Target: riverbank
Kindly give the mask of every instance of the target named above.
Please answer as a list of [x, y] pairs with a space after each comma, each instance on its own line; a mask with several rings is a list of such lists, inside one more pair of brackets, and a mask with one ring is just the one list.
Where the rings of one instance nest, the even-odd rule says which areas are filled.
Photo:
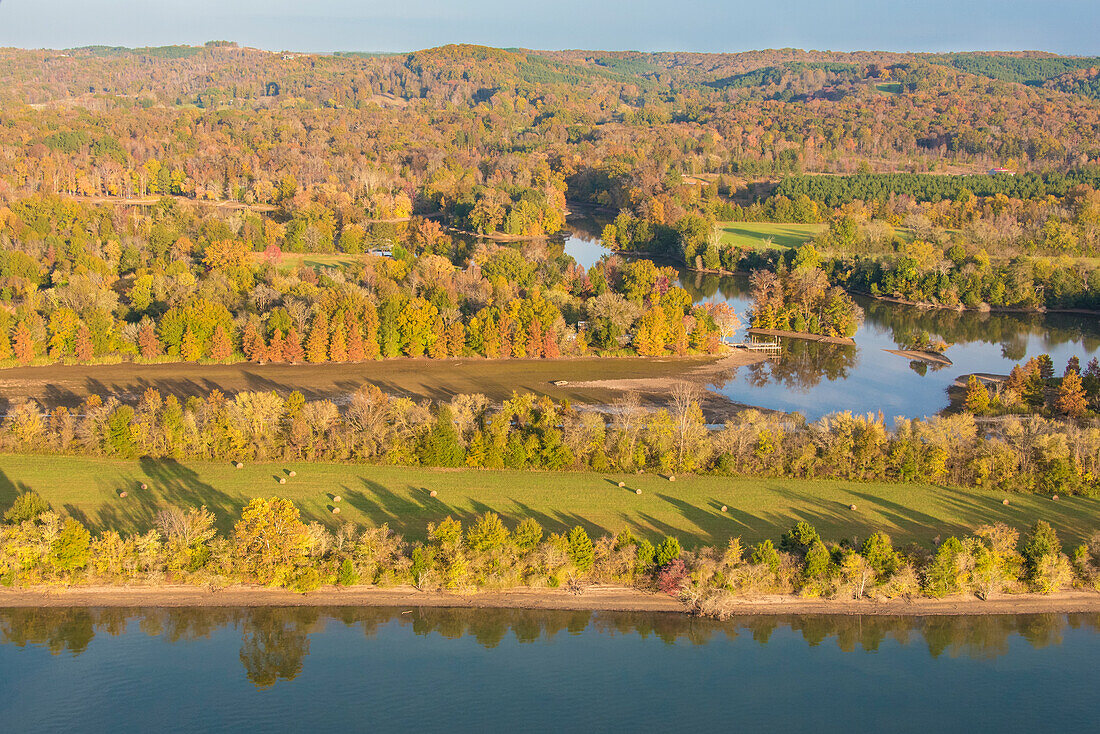
[[[386, 588], [364, 587], [326, 587], [305, 594], [256, 586], [233, 586], [220, 589], [171, 585], [155, 587], [35, 587], [24, 589], [0, 589], [0, 608], [177, 607], [412, 607], [690, 613], [686, 605], [670, 596], [627, 587], [596, 585], [583, 586], [576, 589], [520, 588], [466, 593], [417, 590], [409, 585]], [[822, 615], [923, 616], [985, 615], [1100, 612], [1100, 592], [1066, 591], [1048, 595], [1032, 594], [1000, 594], [985, 600], [970, 596], [882, 600], [810, 599], [785, 595], [763, 595], [730, 600], [723, 611], [732, 616], [806, 614]]]

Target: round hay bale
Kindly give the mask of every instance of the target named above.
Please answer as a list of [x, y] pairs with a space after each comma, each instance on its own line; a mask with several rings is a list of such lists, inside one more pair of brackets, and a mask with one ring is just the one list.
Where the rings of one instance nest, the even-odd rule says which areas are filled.
[[850, 503], [849, 508], [851, 511], [855, 511], [857, 510], [857, 506], [855, 504], [851, 504]]
[[1059, 495], [1055, 494], [1053, 494], [1051, 499], [1054, 501], [1058, 501], [1059, 499]]
[[341, 496], [334, 496], [333, 498], [333, 502], [337, 503], [341, 502]]
[[625, 482], [620, 481], [619, 483], [618, 481], [618, 487], [621, 488], [625, 488]]
[[726, 512], [728, 511], [728, 507], [726, 505], [722, 505], [721, 508], [721, 512], [725, 513]]
[[642, 490], [640, 488], [635, 490], [636, 495], [640, 495], [642, 494]]
[[235, 464], [235, 468], [238, 469], [242, 469], [244, 465], [240, 462], [236, 462]]
[[430, 490], [429, 496], [433, 498], [437, 497], [437, 493], [438, 494], [436, 490], [432, 490], [431, 492]]
[[333, 515], [334, 514], [340, 514], [341, 510], [340, 507], [333, 507], [331, 511]]
[[1008, 499], [1006, 497], [1002, 502], [1003, 505], [1008, 506], [1010, 503]]
[[292, 470], [288, 472], [290, 477], [295, 477], [296, 475], [296, 471]]
[[286, 479], [285, 477], [281, 477], [280, 479], [279, 477], [279, 483], [282, 484], [286, 484]]
[[142, 483], [139, 487], [143, 490], [147, 490], [148, 489], [148, 485], [146, 483]]
[[676, 481], [676, 477], [674, 475], [670, 475], [668, 478], [668, 481], [672, 482]]
[[125, 498], [129, 495], [128, 494], [126, 491], [122, 491], [119, 493], [119, 497], [121, 498]]

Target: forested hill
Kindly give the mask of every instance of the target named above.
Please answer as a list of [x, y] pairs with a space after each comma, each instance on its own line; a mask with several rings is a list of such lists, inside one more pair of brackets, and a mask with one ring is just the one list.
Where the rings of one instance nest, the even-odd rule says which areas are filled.
[[537, 51], [456, 45], [398, 54], [279, 54], [215, 41], [202, 47], [121, 48], [92, 47], [63, 51], [0, 49], [0, 155], [12, 164], [0, 168], [0, 200], [43, 192], [102, 196], [181, 196], [287, 208], [294, 197], [331, 203], [339, 192], [381, 218], [445, 210], [465, 227], [518, 234], [553, 232], [564, 195], [617, 210], [666, 194], [675, 206], [662, 214], [672, 221], [695, 207], [693, 196], [744, 193], [746, 181], [806, 173], [981, 173], [999, 166], [1040, 174], [1087, 170], [1100, 159], [1100, 103], [1088, 97], [1097, 80], [1090, 61], [1037, 54], [931, 55], [770, 50], [733, 54]]

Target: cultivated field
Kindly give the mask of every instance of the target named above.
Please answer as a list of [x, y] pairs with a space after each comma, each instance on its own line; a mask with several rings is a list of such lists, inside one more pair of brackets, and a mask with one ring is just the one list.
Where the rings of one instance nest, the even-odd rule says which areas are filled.
[[[447, 400], [457, 394], [481, 393], [498, 402], [511, 396], [513, 392], [542, 394], [580, 404], [605, 405], [622, 397], [622, 391], [602, 386], [601, 381], [688, 379], [702, 384], [714, 376], [715, 356], [651, 358], [627, 357], [543, 360], [429, 359], [397, 359], [352, 363], [296, 364], [210, 364], [184, 363], [27, 366], [0, 370], [0, 410], [23, 398], [33, 399], [48, 409], [59, 406], [77, 407], [90, 393], [134, 403], [149, 387], [182, 398], [206, 395], [215, 388], [229, 395], [242, 391], [275, 391], [283, 395], [298, 389], [308, 400], [331, 399], [339, 403], [365, 384], [374, 384], [389, 394], [410, 397], [417, 400]], [[706, 412], [720, 421], [737, 407], [722, 397], [710, 393], [703, 404]], [[720, 363], [730, 367], [759, 360], [757, 356], [737, 350]], [[664, 395], [639, 389], [647, 403], [660, 406], [668, 391], [664, 387]]]
[[[0, 455], [0, 508], [6, 508], [20, 490], [35, 488], [54, 506], [86, 522], [92, 529], [146, 530], [152, 526], [160, 505], [205, 505], [217, 514], [222, 531], [229, 529], [250, 497], [281, 496], [294, 500], [306, 518], [334, 526], [345, 521], [373, 525], [384, 523], [410, 538], [423, 538], [426, 524], [452, 515], [467, 521], [487, 509], [500, 513], [511, 526], [528, 515], [537, 519], [550, 532], [581, 524], [594, 536], [627, 528], [654, 537], [668, 533], [678, 535], [686, 545], [723, 544], [734, 535], [748, 542], [777, 537], [797, 520], [811, 521], [827, 539], [842, 539], [886, 530], [900, 545], [914, 540], [928, 545], [935, 537], [966, 532], [980, 524], [1002, 521], [1022, 529], [1041, 518], [1053, 523], [1067, 545], [1079, 543], [1100, 526], [1100, 500], [1068, 497], [1057, 501], [1038, 495], [1010, 495], [1010, 506], [1002, 505], [1003, 493], [951, 490], [929, 485], [906, 485], [784, 479], [729, 479], [714, 477], [677, 477], [674, 482], [656, 475], [605, 475], [586, 473], [419, 469], [330, 464], [290, 463], [247, 464], [240, 471], [227, 463], [178, 462], [164, 459], [118, 460], [72, 457]], [[337, 504], [342, 508], [338, 517], [330, 511]]]

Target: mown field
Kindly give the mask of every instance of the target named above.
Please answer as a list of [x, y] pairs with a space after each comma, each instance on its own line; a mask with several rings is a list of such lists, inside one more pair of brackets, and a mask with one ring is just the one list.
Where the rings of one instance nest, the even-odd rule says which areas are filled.
[[719, 224], [721, 243], [749, 249], [758, 249], [771, 247], [782, 248], [796, 247], [810, 240], [827, 229], [826, 224], [805, 224], [754, 222], [727, 222]]
[[[929, 543], [938, 536], [963, 533], [983, 523], [1002, 521], [1022, 529], [1041, 518], [1053, 523], [1067, 545], [1076, 544], [1100, 527], [1100, 499], [1010, 495], [1010, 506], [1001, 505], [1004, 493], [949, 490], [924, 484], [904, 485], [784, 479], [731, 479], [712, 477], [678, 477], [673, 482], [661, 476], [425, 469], [306, 463], [248, 464], [240, 471], [227, 463], [178, 462], [164, 459], [119, 460], [73, 457], [0, 455], [0, 508], [8, 507], [18, 492], [33, 487], [55, 507], [78, 518], [94, 529], [145, 530], [153, 526], [158, 508], [168, 504], [190, 506], [204, 504], [217, 514], [222, 531], [229, 529], [250, 497], [281, 496], [294, 500], [306, 518], [334, 526], [343, 521], [375, 525], [384, 523], [411, 539], [423, 538], [427, 523], [451, 515], [466, 521], [489, 509], [500, 513], [511, 525], [530, 515], [552, 532], [580, 524], [595, 536], [628, 528], [652, 537], [674, 533], [687, 545], [722, 544], [735, 535], [748, 542], [777, 537], [798, 519], [812, 522], [826, 538], [842, 539], [884, 529], [899, 543]], [[338, 517], [330, 511], [337, 503], [342, 509]]]

